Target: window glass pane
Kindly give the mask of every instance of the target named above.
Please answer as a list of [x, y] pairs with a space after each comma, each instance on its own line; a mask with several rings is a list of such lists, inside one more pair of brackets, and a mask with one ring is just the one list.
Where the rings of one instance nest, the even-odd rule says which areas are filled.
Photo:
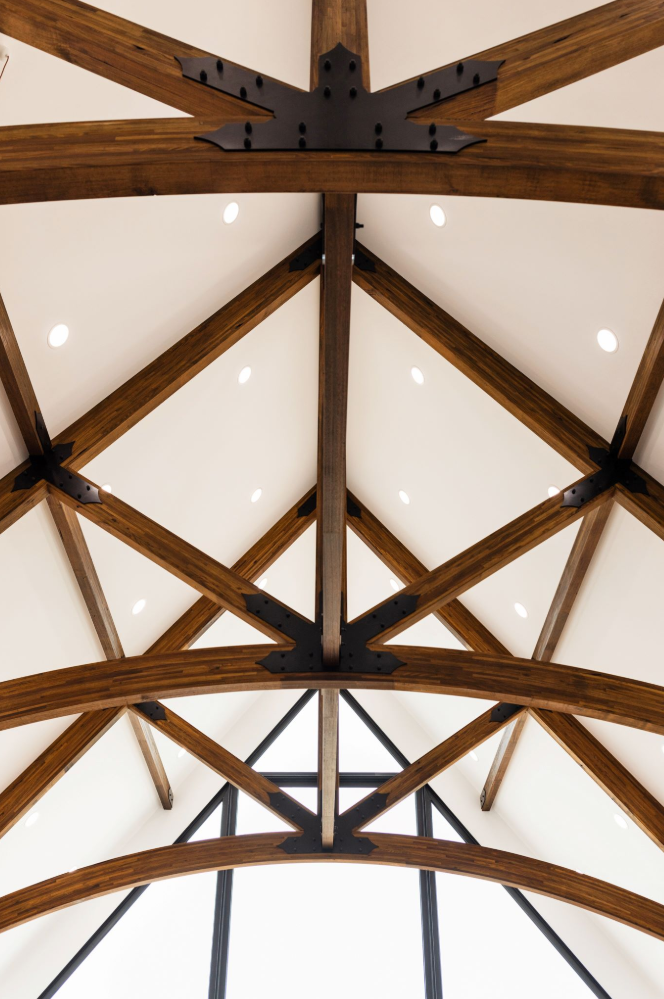
[[[139, 996], [157, 995], [162, 999], [207, 999], [216, 883], [216, 872], [176, 878], [150, 885], [57, 993], [58, 999], [132, 999]], [[219, 836], [222, 811], [218, 808], [191, 839], [197, 840]]]
[[[562, 999], [589, 999], [592, 993], [532, 922], [500, 885], [452, 874], [436, 874], [441, 953], [443, 993], [446, 999], [487, 999], [487, 969], [510, 969], [506, 974], [490, 974], [490, 999]], [[433, 829], [435, 837], [461, 841], [453, 829], [434, 808]]]
[[254, 765], [254, 768], [264, 772], [317, 771], [318, 749], [318, 696], [311, 699]]
[[344, 700], [340, 699], [339, 721], [340, 729], [340, 770], [347, 772], [354, 771], [366, 772], [364, 771], [395, 772], [401, 769], [393, 758]]

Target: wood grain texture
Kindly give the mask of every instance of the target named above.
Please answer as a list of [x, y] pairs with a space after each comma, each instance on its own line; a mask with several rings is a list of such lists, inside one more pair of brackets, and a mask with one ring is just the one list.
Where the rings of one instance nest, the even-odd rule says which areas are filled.
[[3, 300], [0, 295], [0, 380], [4, 388], [12, 411], [28, 453], [32, 455], [40, 455], [44, 453], [42, 444], [36, 429], [36, 415], [41, 411], [18, 344], [14, 331]]
[[367, 15], [367, 0], [312, 0], [311, 79], [311, 90], [318, 86], [318, 62], [319, 56], [331, 50], [339, 43], [343, 44], [348, 50], [360, 56], [362, 63], [362, 83], [366, 89], [370, 89], [370, 72]]
[[[378, 519], [358, 498], [349, 491], [348, 495], [351, 501], [360, 511], [360, 516], [348, 516], [347, 525], [387, 567], [391, 569], [402, 583], [409, 584], [426, 575], [428, 570]], [[495, 652], [509, 655], [509, 651], [502, 644], [456, 597], [434, 612], [436, 616], [454, 636], [459, 641], [468, 649], [480, 652]]]
[[[220, 125], [225, 121], [246, 120], [248, 108], [244, 102], [182, 77], [181, 68], [175, 56], [199, 57], [211, 54], [77, 0], [0, 0], [0, 31], [27, 44], [189, 114], [218, 115]], [[252, 106], [253, 117], [257, 119], [269, 117], [268, 113]]]
[[118, 661], [84, 665], [17, 678], [0, 684], [0, 730], [36, 721], [90, 710], [191, 695], [250, 690], [347, 689], [399, 690], [496, 700], [596, 718], [664, 734], [664, 687], [590, 670], [494, 654], [396, 645], [389, 647], [404, 664], [390, 675], [335, 672], [272, 674], [258, 663], [272, 646], [259, 645], [222, 648], [201, 649], [126, 658]]
[[527, 713], [524, 712], [513, 722], [504, 731], [499, 745], [497, 749], [480, 796], [480, 806], [482, 811], [489, 811], [493, 805], [521, 736], [527, 719]]
[[75, 721], [8, 786], [0, 794], [0, 837], [10, 830], [37, 802], [105, 733], [126, 712], [122, 706], [84, 714]]
[[291, 855], [280, 849], [284, 835], [269, 833], [228, 837], [174, 845], [116, 858], [35, 884], [0, 898], [0, 932], [76, 903], [140, 885], [183, 875], [265, 864], [331, 862], [381, 864], [465, 875], [533, 892], [572, 904], [623, 923], [660, 939], [664, 939], [664, 906], [618, 887], [555, 865], [495, 849], [422, 837], [372, 833], [370, 838], [375, 848], [366, 856], [325, 853]]
[[[237, 788], [297, 829], [302, 828], [284, 813], [283, 808], [276, 807], [269, 796], [280, 792], [280, 788], [178, 715], [164, 704], [160, 705], [166, 715], [165, 719], [148, 719], [150, 725], [174, 742]], [[133, 707], [129, 713], [135, 717], [143, 720], [146, 716], [137, 708]], [[286, 809], [289, 803], [296, 803], [285, 792], [281, 792], [285, 799]], [[306, 807], [297, 804], [298, 809]]]
[[318, 614], [322, 616], [323, 663], [332, 668], [338, 665], [341, 640], [341, 620], [346, 618], [346, 441], [351, 301], [355, 212], [355, 196], [331, 194], [324, 198], [324, 234], [325, 264], [322, 269], [320, 319], [319, 372], [317, 530], [316, 579]]
[[481, 60], [506, 60], [498, 73], [498, 80], [441, 103], [436, 108], [416, 113], [413, 117], [442, 122], [451, 117], [486, 118], [588, 77], [664, 44], [664, 9], [660, 0], [616, 0], [609, 3], [468, 57]]
[[[414, 611], [404, 614], [396, 624], [386, 626], [380, 633], [380, 642], [386, 642], [430, 613], [554, 535], [584, 514], [610, 500], [612, 494], [610, 490], [594, 498], [582, 508], [561, 507], [560, 496], [548, 499], [466, 550], [399, 591], [399, 599], [412, 596], [418, 598]], [[377, 612], [395, 598], [391, 597], [371, 610]]]
[[28, 489], [14, 492], [13, 488], [16, 477], [28, 468], [28, 463], [24, 462], [0, 480], [0, 533], [4, 532], [45, 498], [47, 490], [46, 484], [42, 481], [38, 482]]
[[619, 449], [619, 457], [631, 460], [637, 447], [664, 380], [664, 302], [659, 311], [627, 398], [622, 415], [627, 418], [626, 433]]
[[591, 733], [573, 715], [564, 715], [535, 708], [531, 714], [542, 726], [573, 758], [580, 766], [660, 848], [664, 850], [664, 806], [646, 790], [628, 769], [618, 762]]
[[[80, 503], [56, 487], [50, 486], [50, 490], [75, 511], [90, 520], [196, 589], [208, 598], [217, 602], [276, 641], [284, 640], [281, 631], [247, 610], [244, 595], [262, 595], [264, 591], [215, 560], [126, 504], [113, 495], [104, 492], [103, 503]], [[284, 617], [301, 617], [289, 608], [284, 607]]]
[[[385, 782], [353, 808], [361, 808], [364, 803], [370, 805], [374, 793], [386, 795], [384, 804], [375, 805], [357, 828], [362, 828], [382, 814], [421, 788], [510, 723], [509, 718], [502, 721], [493, 721], [491, 717], [493, 707], [476, 718], [400, 772]], [[519, 717], [525, 716], [525, 709], [521, 710]]]
[[355, 269], [353, 275], [355, 283], [413, 332], [549, 445], [583, 472], [594, 471], [596, 467], [588, 457], [588, 446], [607, 447], [608, 443], [560, 403], [491, 348], [374, 254], [360, 247], [375, 264], [375, 272]]
[[453, 121], [461, 130], [486, 140], [454, 154], [431, 154], [394, 152], [239, 151], [225, 152], [211, 143], [196, 140], [194, 136], [215, 130], [220, 121], [208, 117], [127, 121], [10, 126], [0, 129], [0, 204], [102, 198], [206, 193], [257, 192], [415, 193], [442, 196], [498, 197], [660, 209], [664, 208], [664, 177], [660, 167], [664, 154], [664, 135], [656, 132], [500, 121]]
[[637, 466], [633, 464], [632, 468], [645, 480], [648, 490], [648, 494], [640, 494], [632, 493], [623, 486], [619, 484], [616, 488], [615, 496], [618, 503], [641, 522], [645, 526], [655, 533], [660, 539], [664, 541], [664, 487]]
[[338, 809], [339, 763], [339, 691], [326, 689], [319, 692], [318, 738], [318, 773], [319, 811], [321, 818], [321, 836], [323, 849], [331, 849], [334, 843], [335, 825]]

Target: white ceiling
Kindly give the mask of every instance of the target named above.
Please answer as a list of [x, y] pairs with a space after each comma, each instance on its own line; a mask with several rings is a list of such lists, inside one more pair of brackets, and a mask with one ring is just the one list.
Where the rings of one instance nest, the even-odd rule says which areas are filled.
[[[50, 430], [57, 433], [317, 231], [320, 202], [311, 195], [242, 195], [237, 223], [220, 222], [231, 195], [78, 202], [0, 207], [0, 287]], [[611, 436], [664, 293], [664, 216], [651, 211], [485, 199], [442, 198], [448, 224], [439, 230], [429, 222], [430, 197], [360, 196], [363, 242], [600, 433]], [[316, 468], [318, 293], [315, 281], [86, 467], [90, 477], [214, 557], [231, 565], [314, 483]], [[578, 475], [572, 467], [360, 290], [353, 288], [347, 479], [351, 490], [430, 568], [449, 558], [544, 499], [551, 483], [563, 488]], [[477, 800], [497, 742], [494, 738], [437, 780], [436, 786], [481, 842], [563, 863], [664, 901], [664, 863], [660, 853], [635, 827], [617, 828], [612, 803], [531, 720], [492, 812], [481, 813]], [[34, 826], [19, 825], [0, 841], [0, 893], [97, 859], [172, 841], [219, 785], [216, 775], [156, 736], [176, 796], [173, 812], [162, 811], [126, 719], [118, 723], [40, 802]], [[614, 511], [558, 649], [557, 661], [661, 683], [664, 544], [622, 510]], [[0, 537], [0, 680], [103, 658], [43, 503]], [[376, 89], [598, 5], [577, 0], [420, 1], [416, 18], [405, 0], [369, 0], [371, 79]], [[310, 1], [103, 0], [106, 9], [304, 88], [309, 84]], [[0, 123], [181, 115], [171, 109], [0, 35], [11, 57], [0, 84]], [[506, 113], [503, 118], [664, 130], [664, 54], [659, 50]], [[85, 521], [83, 528], [127, 654], [141, 654], [198, 596], [190, 587]], [[574, 538], [574, 526], [467, 592], [463, 600], [515, 655], [530, 656]], [[582, 911], [538, 897], [536, 904], [616, 999], [662, 999], [662, 944]], [[81, 905], [0, 937], [0, 974], [7, 999], [33, 999], [120, 899], [115, 897]], [[482, 700], [363, 692], [361, 699], [413, 759], [487, 708]], [[296, 698], [291, 693], [177, 699], [173, 709], [241, 756], [247, 755]], [[583, 722], [663, 802], [664, 756], [661, 737], [605, 723]], [[311, 529], [267, 573], [269, 592], [313, 617], [315, 534]], [[390, 573], [352, 534], [348, 534], [349, 614], [353, 617], [391, 594]], [[74, 719], [62, 719], [0, 733], [0, 788], [6, 786]], [[664, 393], [660, 396], [636, 457], [664, 481]], [[26, 455], [0, 389], [0, 477]], [[226, 613], [198, 644], [212, 646], [264, 640], [253, 629]], [[436, 619], [428, 617], [398, 641], [460, 647]], [[621, 348], [611, 356], [598, 350], [594, 334], [604, 325], [617, 332]], [[70, 325], [70, 339], [59, 352], [48, 348], [45, 335], [56, 321]], [[421, 387], [409, 377], [414, 364], [426, 375]], [[236, 375], [247, 364], [253, 376], [241, 387]], [[130, 613], [140, 596], [148, 601], [142, 615]], [[517, 600], [530, 612], [525, 621], [512, 610]], [[256, 505], [248, 499], [257, 486], [264, 492]]]

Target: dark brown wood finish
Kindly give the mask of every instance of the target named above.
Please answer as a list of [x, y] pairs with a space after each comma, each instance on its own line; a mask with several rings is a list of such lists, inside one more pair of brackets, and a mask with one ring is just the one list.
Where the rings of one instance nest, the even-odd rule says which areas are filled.
[[486, 118], [588, 77], [664, 44], [664, 11], [659, 0], [616, 0], [505, 43], [468, 57], [483, 60], [505, 60], [496, 81], [417, 113], [413, 117], [442, 122], [451, 117]]
[[251, 105], [249, 114], [244, 102], [184, 78], [175, 56], [196, 57], [212, 54], [161, 34], [78, 0], [0, 0], [0, 31], [21, 41], [191, 115], [217, 115], [221, 125], [224, 121], [245, 120], [248, 116], [256, 120], [265, 119], [270, 114]]
[[590, 717], [664, 734], [664, 687], [586, 669], [486, 653], [395, 645], [389, 647], [404, 664], [391, 674], [327, 672], [319, 673], [272, 673], [257, 663], [266, 655], [266, 645], [202, 649], [133, 657], [117, 661], [79, 666], [13, 679], [0, 684], [0, 730], [84, 711], [181, 696], [249, 690], [300, 689], [358, 689], [399, 690], [496, 700]]
[[626, 433], [619, 449], [619, 456], [624, 459], [632, 459], [660, 390], [664, 377], [664, 302], [657, 316], [623, 410], [622, 416], [627, 417]]
[[664, 209], [664, 180], [660, 168], [664, 152], [664, 135], [656, 132], [502, 121], [453, 121], [461, 130], [488, 141], [473, 145], [453, 155], [392, 152], [222, 151], [213, 144], [196, 140], [194, 136], [215, 130], [219, 119], [200, 119], [187, 118], [13, 126], [0, 128], [0, 204], [100, 198], [207, 193], [277, 192], [406, 193], [543, 200], [656, 209]]
[[370, 89], [370, 78], [367, 15], [366, 0], [312, 0], [311, 90], [318, 86], [318, 60], [321, 54], [331, 51], [339, 42], [352, 52], [360, 56], [362, 60], [362, 82], [366, 89]]
[[372, 833], [370, 838], [375, 848], [367, 855], [320, 853], [294, 855], [282, 851], [283, 834], [268, 833], [220, 838], [174, 845], [111, 859], [19, 890], [0, 899], [0, 932], [76, 903], [140, 885], [183, 875], [264, 864], [329, 862], [382, 864], [465, 875], [530, 891], [569, 903], [618, 921], [660, 939], [664, 939], [664, 906], [616, 886], [549, 863], [490, 848], [422, 837]]
[[43, 455], [43, 447], [36, 428], [36, 418], [39, 411], [39, 405], [19, 347], [13, 328], [2, 298], [0, 296], [0, 379], [7, 395], [9, 403], [29, 455]]
[[489, 811], [494, 802], [519, 741], [527, 720], [527, 713], [524, 712], [512, 723], [504, 731], [490, 768], [483, 788], [480, 794], [480, 806], [483, 811]]

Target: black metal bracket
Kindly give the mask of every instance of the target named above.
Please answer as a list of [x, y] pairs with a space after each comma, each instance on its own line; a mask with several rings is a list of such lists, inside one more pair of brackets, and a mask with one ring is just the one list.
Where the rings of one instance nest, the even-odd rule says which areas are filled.
[[38, 411], [35, 415], [35, 427], [44, 451], [42, 455], [33, 455], [29, 457], [30, 467], [16, 477], [12, 491], [18, 491], [28, 489], [42, 480], [61, 489], [65, 493], [83, 504], [102, 502], [97, 488], [89, 484], [74, 473], [62, 467], [62, 462], [72, 454], [74, 443], [69, 443], [53, 446], [41, 415]]
[[327, 853], [347, 855], [368, 855], [375, 849], [375, 845], [367, 836], [355, 836], [352, 831], [362, 819], [345, 819], [345, 816], [338, 816], [335, 825], [334, 844], [332, 848], [324, 848], [322, 843], [320, 815], [312, 813], [287, 796], [281, 791], [270, 793], [270, 806], [286, 820], [296, 822], [302, 829], [302, 833], [286, 837], [278, 847], [290, 855], [318, 853]]
[[311, 92], [299, 90], [212, 57], [196, 58], [176, 56], [184, 77], [247, 102], [249, 114], [253, 105], [272, 112], [274, 117], [261, 122], [231, 123], [211, 132], [196, 137], [214, 144], [225, 150], [333, 150], [457, 152], [470, 145], [485, 141], [451, 126], [421, 123], [406, 117], [410, 112], [433, 105], [458, 94], [496, 80], [501, 61], [470, 60], [429, 74], [388, 90], [371, 93], [362, 86], [361, 58], [340, 44], [319, 58], [319, 85]]
[[292, 258], [289, 264], [289, 272], [305, 270], [316, 261], [322, 259], [323, 247], [323, 237], [321, 233], [304, 251]]
[[139, 702], [134, 706], [142, 713], [152, 720], [166, 720], [166, 713], [164, 707], [159, 702], [153, 701]]
[[523, 705], [510, 703], [501, 703], [492, 709], [490, 717], [492, 722], [497, 722], [501, 723], [513, 716], [515, 714], [523, 709]]
[[386, 628], [390, 627], [415, 610], [420, 596], [414, 595], [406, 595], [394, 598], [376, 610], [349, 624], [342, 621], [341, 630], [340, 669], [351, 672], [390, 673], [404, 664], [385, 645], [379, 652], [367, 649], [367, 643], [380, 635]]
[[615, 485], [621, 484], [631, 492], [645, 494], [649, 493], [645, 482], [639, 475], [632, 471], [631, 460], [618, 458], [619, 449], [626, 432], [627, 416], [621, 418], [608, 449], [589, 446], [588, 450], [590, 459], [600, 466], [598, 471], [593, 473], [563, 493], [562, 507], [580, 507]]
[[[300, 518], [308, 516], [316, 510], [317, 504], [317, 490], [314, 490], [312, 493], [297, 510], [297, 517]], [[359, 505], [347, 495], [347, 501], [346, 505], [347, 515], [353, 518], [360, 519], [362, 515], [362, 511]]]

